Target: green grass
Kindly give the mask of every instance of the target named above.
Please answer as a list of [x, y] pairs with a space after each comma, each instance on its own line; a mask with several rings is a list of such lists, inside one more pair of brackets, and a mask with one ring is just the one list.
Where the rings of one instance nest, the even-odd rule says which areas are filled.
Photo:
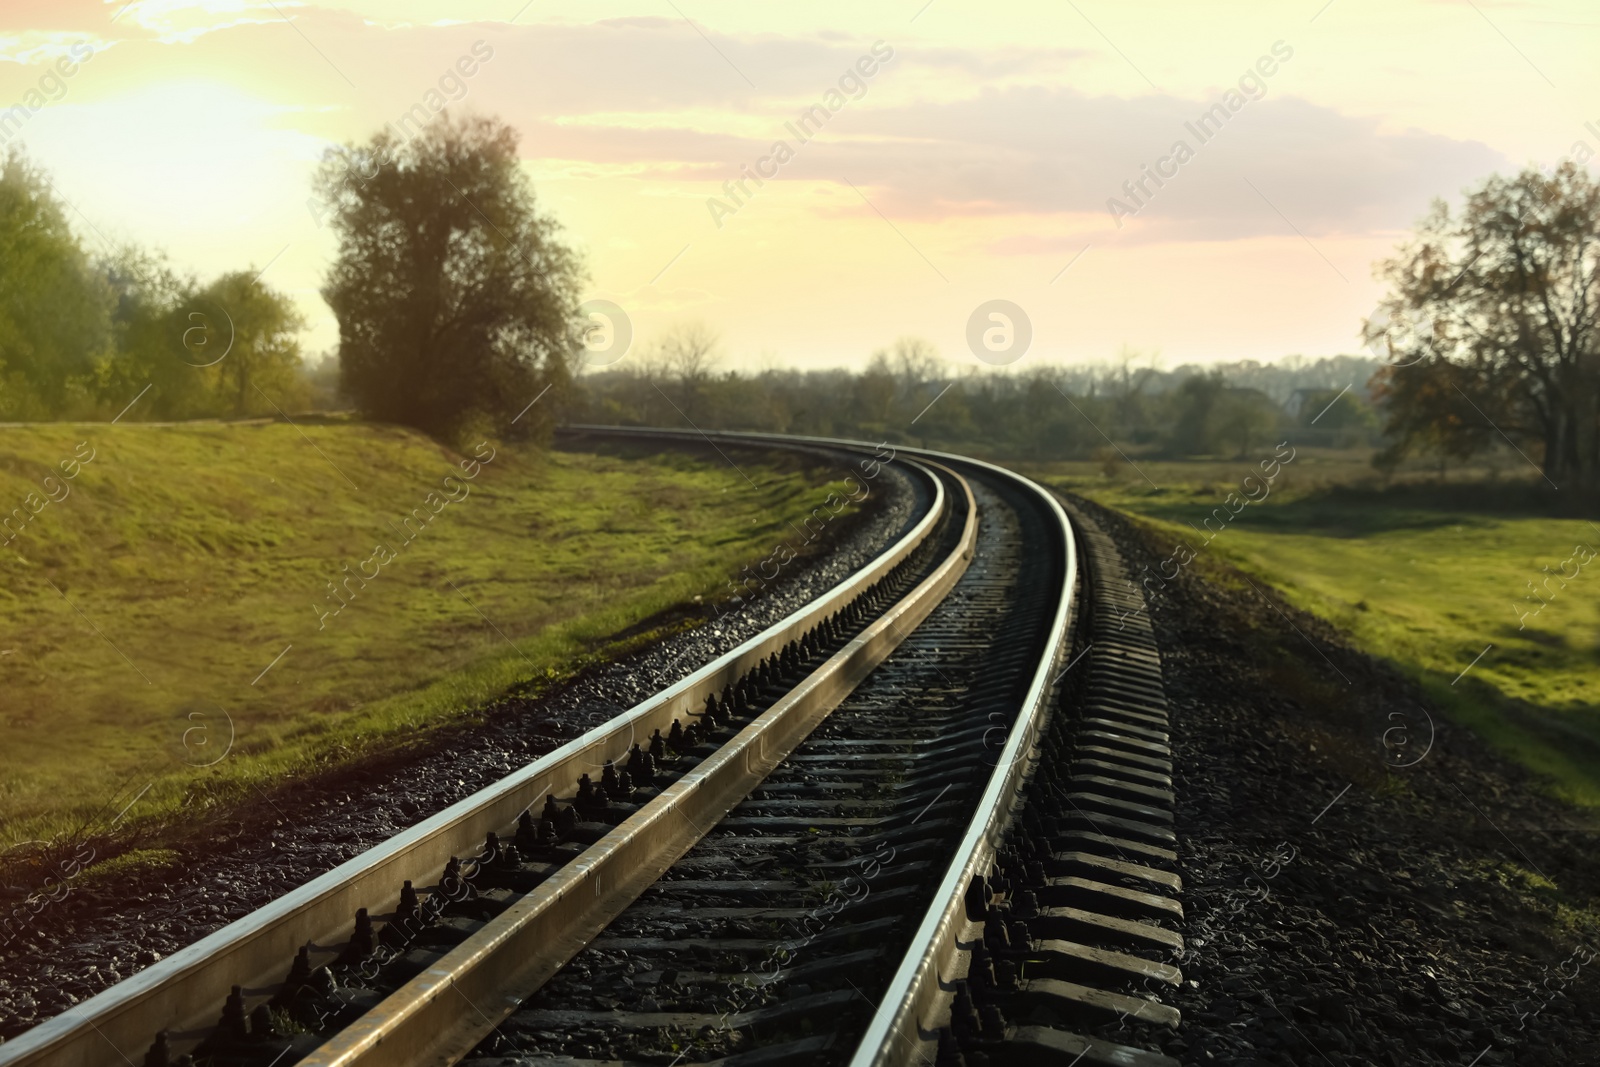
[[[536, 691], [654, 635], [637, 624], [701, 596], [711, 600], [740, 566], [766, 556], [829, 491], [820, 473], [739, 460], [759, 490], [722, 460], [662, 451], [521, 453], [503, 444], [471, 481], [460, 482], [462, 456], [400, 428], [348, 425], [293, 426], [265, 423], [0, 427], [0, 519], [16, 506], [32, 518], [0, 536], [0, 848], [65, 833], [139, 830], [147, 838], [252, 796], [268, 785], [410, 740], [509, 691]], [[377, 577], [348, 582], [340, 614], [327, 586], [348, 568]], [[394, 529], [417, 506], [430, 519], [409, 544]], [[66, 482], [59, 467], [84, 441], [94, 458]], [[426, 500], [453, 473], [453, 503]], [[371, 557], [382, 542], [394, 555], [381, 568]], [[32, 514], [48, 492], [63, 498]]]
[[[1528, 482], [1433, 486], [1419, 481], [1383, 489], [1369, 483], [1364, 457], [1302, 450], [1280, 473], [1265, 501], [1245, 507], [1202, 549], [1275, 586], [1292, 602], [1343, 629], [1361, 649], [1393, 663], [1420, 683], [1446, 712], [1546, 779], [1555, 795], [1584, 806], [1600, 806], [1600, 558], [1566, 583], [1545, 580], [1544, 566], [1556, 572], [1580, 544], [1600, 551], [1600, 528], [1587, 520], [1540, 514], [1541, 489]], [[1199, 550], [1206, 540], [1204, 521], [1253, 470], [1253, 462], [1166, 463], [1138, 461], [1144, 477], [1125, 467], [1112, 479], [1092, 464], [1055, 464], [1033, 470], [1044, 481], [1149, 520]], [[1524, 619], [1538, 604], [1526, 599], [1532, 580], [1548, 603]], [[1465, 676], [1460, 673], [1491, 645]]]

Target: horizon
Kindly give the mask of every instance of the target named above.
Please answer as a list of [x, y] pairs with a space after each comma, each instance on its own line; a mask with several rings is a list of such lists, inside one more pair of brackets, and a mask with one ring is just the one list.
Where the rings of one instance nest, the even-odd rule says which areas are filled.
[[1032, 327], [1025, 363], [1062, 364], [1109, 358], [1120, 345], [1159, 351], [1174, 364], [1350, 354], [1383, 288], [1369, 276], [1430, 206], [1491, 175], [1594, 152], [1600, 124], [1575, 103], [1600, 87], [1570, 26], [1589, 25], [1577, 4], [1444, 3], [1386, 12], [1379, 27], [1359, 5], [1319, 0], [1288, 16], [1233, 3], [1203, 10], [1160, 4], [1162, 32], [1111, 8], [968, 13], [934, 2], [864, 15], [837, 4], [781, 13], [710, 1], [673, 14], [624, 0], [580, 8], [510, 2], [177, 0], [31, 0], [11, 10], [12, 32], [0, 39], [0, 135], [47, 171], [89, 247], [137, 241], [203, 278], [248, 265], [294, 298], [311, 325], [302, 338], [310, 355], [337, 347], [337, 323], [317, 292], [335, 244], [312, 195], [309, 176], [325, 149], [393, 127], [414, 131], [444, 113], [500, 115], [521, 133], [522, 171], [591, 272], [585, 295], [624, 306], [639, 344], [679, 321], [705, 320], [721, 333], [728, 366], [852, 367], [903, 333], [929, 337], [948, 361], [982, 368], [967, 339], [974, 312], [993, 299], [1020, 306]]

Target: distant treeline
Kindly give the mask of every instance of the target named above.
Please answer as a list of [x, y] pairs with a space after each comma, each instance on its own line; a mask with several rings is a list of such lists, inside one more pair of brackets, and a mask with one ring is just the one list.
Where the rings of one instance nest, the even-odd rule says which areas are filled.
[[1297, 442], [1338, 447], [1377, 445], [1380, 423], [1365, 388], [1380, 361], [1350, 355], [1311, 360], [1295, 356], [1269, 365], [1248, 361], [1203, 368], [1189, 364], [1164, 372], [1130, 354], [1109, 365], [950, 372], [927, 342], [909, 338], [873, 355], [865, 370], [713, 372], [708, 334], [690, 330], [671, 335], [646, 358], [625, 367], [580, 377], [572, 401], [572, 421], [753, 430], [921, 443], [936, 447], [964, 447], [1017, 458], [1050, 459], [1116, 456], [1111, 440], [1146, 454], [1231, 456], [1252, 453], [1292, 429]]

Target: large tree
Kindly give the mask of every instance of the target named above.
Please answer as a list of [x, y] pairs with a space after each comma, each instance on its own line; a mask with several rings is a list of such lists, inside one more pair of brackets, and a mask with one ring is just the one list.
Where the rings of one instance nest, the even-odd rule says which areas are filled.
[[495, 119], [473, 118], [457, 121], [444, 117], [410, 141], [385, 130], [363, 146], [347, 146], [330, 154], [318, 176], [320, 198], [331, 205], [340, 251], [322, 292], [340, 322], [341, 389], [370, 417], [414, 426], [447, 438], [486, 422], [501, 430], [545, 427], [551, 404], [541, 404], [529, 418], [517, 418], [546, 387], [564, 387], [578, 342], [578, 266], [572, 253], [557, 240], [555, 223], [537, 212], [532, 189], [520, 170], [515, 131]]
[[0, 165], [0, 419], [34, 419], [61, 416], [89, 402], [89, 381], [98, 361], [106, 354], [110, 338], [109, 326], [110, 292], [80, 247], [61, 204], [43, 173], [32, 166], [15, 150]]
[[1418, 446], [1460, 458], [1504, 439], [1541, 464], [1546, 477], [1564, 490], [1592, 500], [1600, 486], [1600, 309], [1600, 188], [1585, 168], [1569, 162], [1548, 174], [1532, 168], [1510, 178], [1495, 176], [1469, 193], [1458, 215], [1440, 201], [1420, 224], [1415, 238], [1380, 269], [1392, 289], [1368, 327], [1369, 336], [1386, 342], [1390, 362], [1373, 378], [1374, 393], [1388, 413], [1387, 431], [1397, 439], [1387, 460]]

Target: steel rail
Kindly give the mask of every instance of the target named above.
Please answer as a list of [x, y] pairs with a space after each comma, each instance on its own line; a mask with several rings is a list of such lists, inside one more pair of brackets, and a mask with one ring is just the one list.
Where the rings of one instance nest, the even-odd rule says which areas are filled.
[[[924, 1025], [949, 995], [940, 985], [958, 955], [961, 943], [974, 935], [966, 910], [966, 895], [975, 878], [991, 871], [1021, 787], [1030, 772], [1030, 758], [1048, 720], [1057, 670], [1068, 646], [1068, 630], [1074, 607], [1072, 593], [1078, 580], [1078, 556], [1071, 523], [1056, 497], [1032, 480], [987, 462], [930, 450], [904, 448], [900, 452], [959, 468], [974, 468], [1025, 489], [1053, 519], [1065, 563], [1063, 586], [1037, 671], [982, 797], [939, 884], [935, 896], [851, 1060], [851, 1067], [883, 1067], [931, 1060], [936, 1040], [935, 1027]], [[762, 434], [702, 434], [709, 439], [797, 440]], [[819, 445], [840, 443], [824, 438], [798, 438]], [[686, 436], [683, 431], [652, 431], [657, 434]]]
[[1002, 475], [1036, 495], [1044, 510], [1055, 518], [1066, 562], [1062, 594], [1045, 645], [1046, 650], [983, 795], [898, 970], [881, 1000], [851, 1062], [851, 1067], [884, 1067], [921, 1061], [929, 1051], [929, 1029], [922, 1026], [944, 994], [941, 983], [963, 940], [971, 940], [965, 897], [975, 877], [990, 872], [1021, 786], [1031, 769], [1030, 757], [1047, 723], [1058, 667], [1067, 649], [1068, 629], [1074, 606], [1072, 594], [1077, 581], [1078, 559], [1070, 521], [1056, 498], [1032, 480], [987, 463], [969, 459], [962, 462]]
[[922, 581], [820, 667], [712, 755], [484, 927], [299, 1062], [304, 1067], [397, 1067], [401, 1065], [449, 1065], [461, 1059], [585, 946], [755, 788], [935, 609], [967, 568], [977, 536], [977, 508], [963, 479], [949, 475], [965, 496], [966, 522], [954, 547]]
[[[404, 881], [431, 887], [450, 858], [477, 850], [489, 832], [502, 831], [547, 794], [572, 790], [581, 774], [627, 755], [636, 738], [668, 727], [675, 718], [694, 719], [707, 695], [717, 693], [850, 602], [903, 561], [936, 531], [950, 504], [941, 478], [914, 460], [903, 465], [932, 487], [930, 510], [896, 542], [839, 585], [666, 689], [524, 767], [279, 898], [0, 1046], [0, 1067], [130, 1065], [142, 1058], [157, 1032], [168, 1032], [175, 1054], [210, 1031], [230, 990], [241, 986], [254, 1004], [265, 1002], [282, 978], [288, 961], [308, 942], [315, 942], [314, 966], [335, 960], [351, 935], [358, 909], [381, 913]], [[863, 469], [880, 458], [863, 458], [861, 443], [767, 437], [746, 442], [764, 448], [848, 453], [859, 458]]]

